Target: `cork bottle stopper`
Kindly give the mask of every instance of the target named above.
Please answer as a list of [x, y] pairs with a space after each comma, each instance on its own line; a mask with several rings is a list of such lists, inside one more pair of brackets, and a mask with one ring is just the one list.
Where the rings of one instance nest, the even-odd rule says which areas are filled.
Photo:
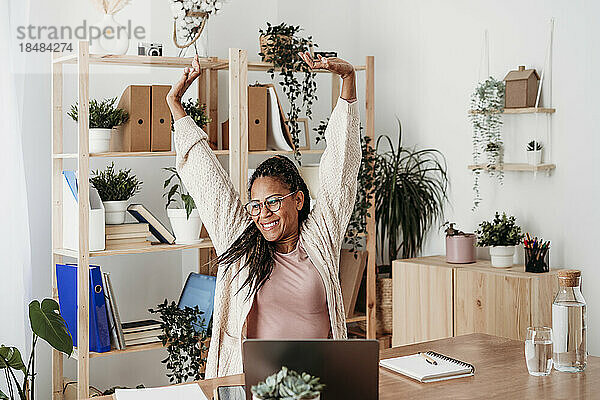
[[525, 66], [519, 66], [518, 69], [520, 71], [524, 71], [525, 70]]
[[559, 270], [558, 275], [559, 285], [565, 287], [574, 287], [579, 286], [580, 281], [581, 271], [572, 269], [568, 270]]

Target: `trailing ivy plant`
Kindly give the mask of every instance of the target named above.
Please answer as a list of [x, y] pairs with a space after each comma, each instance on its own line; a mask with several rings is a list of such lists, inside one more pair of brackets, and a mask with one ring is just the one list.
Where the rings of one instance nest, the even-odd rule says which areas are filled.
[[92, 176], [89, 181], [97, 191], [102, 201], [123, 201], [128, 200], [141, 190], [142, 182], [137, 179], [135, 175], [131, 175], [131, 169], [122, 169], [115, 173], [114, 162], [103, 171], [97, 170], [92, 172]]
[[[487, 80], [479, 84], [471, 97], [471, 110], [470, 117], [473, 128], [473, 161], [474, 165], [486, 164], [491, 176], [496, 176], [499, 182], [503, 183], [503, 172], [501, 167], [503, 163], [503, 142], [501, 132], [502, 120], [501, 115], [504, 109], [505, 82], [497, 80], [490, 76]], [[479, 188], [479, 181], [481, 169], [473, 170], [474, 182], [473, 186], [474, 198], [473, 210], [477, 208], [482, 200]]]
[[[129, 120], [129, 115], [126, 111], [115, 106], [117, 98], [116, 97], [99, 101], [94, 99], [90, 100], [89, 105], [89, 128], [92, 129], [97, 128], [112, 129], [113, 127], [121, 125]], [[67, 114], [70, 117], [76, 122], [78, 121], [78, 103], [76, 102]]]
[[[317, 98], [315, 74], [297, 54], [306, 51], [312, 46], [318, 47], [312, 40], [311, 36], [303, 37], [298, 34], [303, 28], [283, 23], [276, 25], [268, 23], [266, 29], [259, 29], [259, 33], [266, 41], [266, 46], [262, 46], [262, 50], [259, 54], [264, 60], [273, 63], [273, 67], [267, 71], [274, 80], [276, 69], [281, 79], [280, 84], [290, 104], [286, 122], [289, 128], [292, 139], [295, 159], [301, 164], [301, 155], [299, 149], [299, 138], [301, 131], [298, 123], [298, 119], [303, 107], [308, 118], [312, 118], [312, 105]], [[299, 79], [295, 73], [304, 73], [303, 78]]]
[[186, 218], [188, 219], [192, 212], [196, 207], [195, 203], [192, 196], [187, 192], [180, 177], [176, 168], [174, 167], [170, 167], [162, 169], [171, 172], [170, 177], [164, 181], [163, 189], [167, 189], [173, 179], [176, 178], [179, 183], [174, 183], [162, 196], [167, 198], [167, 202], [164, 209], [167, 209], [171, 203], [178, 203], [176, 196], [177, 194], [183, 204], [186, 211]]
[[166, 375], [171, 383], [182, 383], [190, 380], [199, 380], [204, 378], [203, 368], [206, 364], [205, 355], [208, 349], [206, 342], [208, 335], [202, 316], [203, 312], [199, 310], [198, 306], [181, 308], [174, 302], [169, 303], [166, 299], [163, 303], [157, 305], [156, 309], [149, 309], [149, 312], [159, 314], [163, 334], [158, 337], [166, 348], [169, 356], [160, 362], [164, 363], [169, 371]]
[[[373, 195], [375, 187], [374, 176], [375, 167], [377, 160], [377, 155], [375, 149], [371, 144], [371, 138], [362, 134], [363, 128], [361, 125], [361, 144], [362, 158], [357, 180], [357, 193], [353, 211], [348, 225], [344, 241], [346, 245], [350, 246], [355, 258], [358, 258], [358, 252], [362, 246], [362, 242], [361, 237], [367, 232], [366, 227], [366, 218], [370, 217], [369, 210], [373, 203]], [[325, 132], [329, 119], [320, 121], [319, 126], [313, 129], [316, 133], [315, 143], [325, 142]]]

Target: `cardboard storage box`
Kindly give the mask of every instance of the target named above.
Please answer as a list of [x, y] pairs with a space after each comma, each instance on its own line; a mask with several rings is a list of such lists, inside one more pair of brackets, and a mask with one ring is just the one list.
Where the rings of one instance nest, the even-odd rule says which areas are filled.
[[129, 114], [129, 120], [122, 126], [118, 129], [117, 133], [111, 136], [110, 151], [135, 152], [146, 152], [151, 151], [150, 143], [151, 121], [151, 86], [130, 85], [124, 91], [119, 102], [118, 107], [126, 110]]
[[[263, 86], [248, 86], [248, 151], [263, 151], [267, 149], [267, 115], [268, 93], [268, 88]], [[222, 125], [222, 147], [225, 151], [229, 149], [229, 124], [226, 120]]]
[[506, 84], [505, 93], [505, 108], [516, 108], [535, 107], [536, 100], [539, 82], [540, 79], [535, 69], [530, 69], [526, 70], [524, 66], [519, 66], [518, 70], [512, 71], [509, 72], [504, 79]]
[[[63, 171], [62, 177], [63, 183], [63, 217], [62, 221], [63, 227], [63, 248], [77, 251], [79, 248], [79, 233], [78, 186], [78, 177], [76, 171]], [[97, 191], [90, 184], [89, 195], [89, 251], [100, 251], [105, 250], [105, 212], [103, 204]]]
[[169, 85], [152, 85], [151, 90], [151, 120], [150, 145], [151, 151], [171, 151], [171, 113], [166, 101], [166, 97], [172, 87]]

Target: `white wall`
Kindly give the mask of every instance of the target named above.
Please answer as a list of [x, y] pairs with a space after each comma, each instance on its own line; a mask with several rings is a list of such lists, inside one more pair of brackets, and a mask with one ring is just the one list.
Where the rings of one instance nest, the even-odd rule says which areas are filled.
[[[599, 146], [598, 123], [593, 114], [599, 105], [595, 94], [599, 80], [592, 72], [599, 69], [598, 49], [599, 27], [594, 23], [600, 7], [593, 2], [529, 1], [525, 3], [512, 0], [501, 3], [489, 1], [377, 1], [323, 1], [230, 0], [223, 13], [210, 21], [210, 54], [226, 58], [229, 47], [247, 48], [250, 60], [258, 60], [258, 29], [268, 21], [301, 24], [323, 50], [335, 50], [355, 64], [363, 64], [365, 55], [376, 56], [376, 132], [396, 135], [395, 115], [403, 121], [404, 144], [441, 149], [447, 159], [451, 183], [450, 202], [446, 215], [466, 230], [473, 230], [482, 219], [490, 219], [495, 209], [515, 214], [523, 228], [552, 240], [551, 265], [583, 269], [585, 290], [600, 280], [591, 249], [600, 217], [595, 207], [599, 199], [598, 164], [594, 163], [593, 151]], [[493, 76], [501, 79], [507, 71], [521, 64], [542, 68], [547, 31], [547, 22], [551, 16], [557, 17], [554, 53], [553, 104], [557, 109], [552, 124], [553, 160], [558, 166], [552, 176], [507, 173], [503, 188], [482, 178], [483, 203], [478, 211], [472, 214], [471, 175], [465, 166], [471, 161], [471, 128], [466, 114], [469, 98], [477, 80], [483, 28], [489, 29]], [[49, 56], [31, 54], [26, 83], [25, 108], [31, 115], [24, 120], [24, 150], [28, 188], [35, 298], [50, 296], [50, 91]], [[195, 255], [166, 253], [141, 256], [124, 256], [93, 260], [111, 272], [124, 320], [146, 317], [145, 310], [165, 298], [176, 299], [182, 283], [182, 271], [194, 270]], [[157, 351], [91, 360], [91, 384], [98, 386], [167, 383], [161, 361], [166, 353]], [[178, 76], [176, 70], [92, 67], [91, 97], [118, 96], [128, 83], [170, 83]], [[147, 27], [149, 40], [166, 44], [166, 55], [176, 55], [170, 42], [171, 26], [168, 1], [137, 1], [116, 18]], [[32, 24], [78, 24], [84, 18], [93, 23], [99, 16], [89, 3], [72, 0], [31, 1]], [[156, 212], [161, 220], [166, 221], [162, 199], [162, 167], [171, 165], [172, 159], [150, 160], [115, 160], [116, 166], [132, 168], [144, 182], [144, 192], [135, 198]], [[535, 129], [533, 116], [506, 118], [505, 139], [508, 149], [507, 160], [522, 157], [520, 150]], [[596, 339], [600, 321], [600, 293], [584, 290], [588, 304], [589, 352], [600, 355], [600, 342]], [[49, 392], [50, 373], [49, 350], [42, 344], [38, 359], [40, 394]], [[327, 79], [319, 78], [320, 98], [315, 108], [315, 121], [328, 116], [330, 91]], [[67, 67], [65, 83], [65, 105], [73, 103], [77, 91], [73, 67]], [[444, 249], [441, 234], [432, 231], [423, 254], [440, 254]], [[227, 74], [220, 74], [220, 123], [227, 115]], [[65, 118], [66, 137], [73, 138], [74, 124]], [[66, 360], [66, 375], [75, 376], [75, 362]], [[263, 74], [251, 73], [248, 81], [267, 80]], [[92, 160], [92, 168], [103, 168], [108, 160]], [[361, 74], [359, 96], [364, 99]]]

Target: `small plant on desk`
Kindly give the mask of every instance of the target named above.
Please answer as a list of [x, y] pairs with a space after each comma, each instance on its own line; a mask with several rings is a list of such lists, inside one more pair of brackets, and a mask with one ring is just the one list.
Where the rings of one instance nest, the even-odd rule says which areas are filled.
[[288, 368], [283, 366], [280, 371], [267, 377], [264, 381], [250, 388], [253, 394], [253, 400], [299, 400], [304, 399], [309, 400], [316, 400], [320, 399], [320, 394], [326, 386], [319, 382], [320, 378], [312, 376], [305, 372], [301, 374]]

